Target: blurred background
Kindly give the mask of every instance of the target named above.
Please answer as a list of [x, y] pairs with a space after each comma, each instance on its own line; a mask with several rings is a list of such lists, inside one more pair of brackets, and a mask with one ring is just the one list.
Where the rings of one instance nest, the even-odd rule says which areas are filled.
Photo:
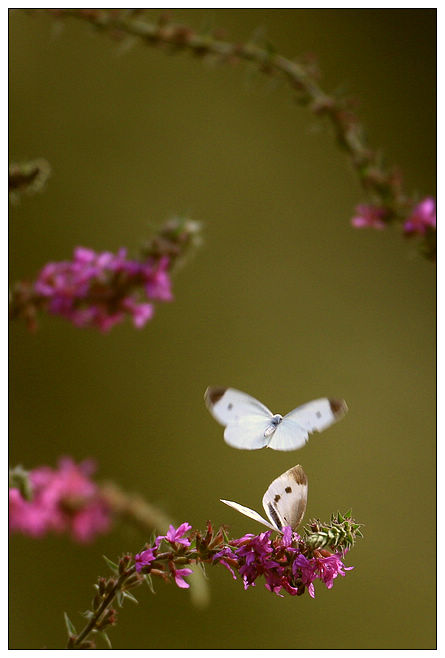
[[[154, 320], [139, 332], [128, 321], [104, 335], [94, 330], [79, 330], [63, 319], [43, 317], [35, 335], [18, 321], [10, 327], [11, 464], [55, 466], [60, 455], [94, 459], [98, 465], [97, 480], [111, 480], [162, 507], [173, 519], [204, 529], [206, 521], [230, 525], [233, 536], [260, 531], [259, 525], [219, 503], [220, 497], [235, 500], [261, 511], [261, 497], [273, 478], [300, 462], [310, 480], [306, 520], [351, 508], [366, 534], [345, 560], [356, 568], [327, 591], [320, 582], [315, 599], [272, 596], [261, 583], [245, 592], [224, 568], [208, 569], [211, 603], [203, 611], [192, 606], [188, 592], [158, 582], [156, 597], [146, 589], [138, 591], [139, 607], [127, 602], [110, 636], [115, 649], [433, 649], [435, 645], [435, 267], [396, 231], [352, 230], [349, 218], [364, 195], [344, 154], [337, 147], [330, 128], [296, 105], [287, 86], [250, 73], [245, 64], [212, 66], [185, 54], [171, 55], [136, 43], [128, 50], [82, 23], [66, 20], [59, 30], [50, 16], [10, 12], [10, 161], [46, 157], [54, 171], [45, 190], [10, 209], [10, 280], [32, 279], [46, 261], [70, 259], [75, 245], [114, 251], [125, 245], [134, 255], [153, 227], [178, 212], [203, 222], [205, 245], [174, 279], [174, 302], [158, 306]], [[435, 10], [175, 10], [173, 18], [194, 28], [221, 27], [231, 41], [247, 41], [259, 27], [280, 53], [290, 57], [310, 52], [319, 59], [324, 90], [343, 89], [357, 97], [371, 146], [382, 147], [389, 161], [400, 164], [409, 191], [435, 195]], [[139, 550], [148, 538], [123, 525], [88, 546], [76, 545], [64, 536], [35, 540], [14, 534], [11, 539], [10, 649], [62, 648], [65, 643], [64, 610], [80, 628], [79, 613], [89, 605], [96, 576], [108, 574], [103, 558]], [[343, 397], [349, 405], [348, 416], [297, 452], [235, 451], [223, 442], [223, 432], [204, 407], [203, 394], [209, 384], [242, 389], [283, 415], [299, 404], [321, 396]]]

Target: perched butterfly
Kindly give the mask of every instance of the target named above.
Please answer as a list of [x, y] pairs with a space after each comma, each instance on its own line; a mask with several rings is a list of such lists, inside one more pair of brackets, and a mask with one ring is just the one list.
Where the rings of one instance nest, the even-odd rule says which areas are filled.
[[248, 517], [253, 519], [273, 530], [281, 531], [286, 526], [291, 526], [294, 531], [301, 522], [306, 509], [308, 484], [306, 475], [300, 465], [296, 465], [281, 475], [272, 482], [263, 497], [262, 501], [264, 509], [270, 521], [266, 521], [262, 516], [255, 511], [238, 503], [221, 499], [222, 502], [232, 507]]
[[210, 412], [219, 423], [225, 426], [224, 439], [232, 447], [250, 450], [262, 448], [266, 446], [276, 450], [288, 451], [300, 448], [307, 442], [309, 434], [315, 431], [320, 432], [344, 416], [347, 411], [347, 406], [344, 400], [338, 400], [323, 398], [315, 400], [296, 408], [283, 417], [279, 414], [274, 414], [265, 406], [254, 398], [242, 392], [232, 388], [220, 388], [208, 387], [204, 396], [206, 404]]

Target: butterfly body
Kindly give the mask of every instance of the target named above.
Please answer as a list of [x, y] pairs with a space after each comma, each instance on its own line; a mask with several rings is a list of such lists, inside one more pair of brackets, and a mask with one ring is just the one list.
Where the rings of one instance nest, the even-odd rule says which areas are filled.
[[271, 419], [270, 421], [270, 425], [267, 426], [264, 432], [264, 437], [266, 438], [270, 437], [274, 433], [278, 426], [282, 421], [283, 417], [279, 414], [275, 414]]
[[296, 408], [284, 416], [280, 414], [274, 414], [264, 405], [254, 398], [242, 392], [232, 388], [221, 388], [209, 387], [205, 393], [205, 401], [210, 412], [219, 423], [225, 426], [224, 437], [226, 443], [236, 448], [249, 450], [267, 447], [277, 450], [287, 451], [297, 449], [305, 445], [308, 439], [309, 434], [315, 431], [320, 432], [344, 416], [347, 411], [347, 406], [344, 400], [321, 398]]

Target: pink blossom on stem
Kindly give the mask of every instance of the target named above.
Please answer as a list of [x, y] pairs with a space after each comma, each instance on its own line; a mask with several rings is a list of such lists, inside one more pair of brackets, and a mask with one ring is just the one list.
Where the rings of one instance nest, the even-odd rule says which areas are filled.
[[234, 568], [238, 569], [239, 567], [238, 561], [235, 556], [231, 548], [226, 546], [220, 551], [213, 556], [213, 562], [221, 564], [229, 570], [232, 575], [233, 579], [237, 580], [236, 579]]
[[384, 229], [386, 225], [384, 219], [386, 215], [386, 209], [382, 207], [365, 204], [361, 204], [356, 207], [355, 211], [356, 215], [351, 220], [351, 224], [356, 228], [373, 228], [379, 230]]
[[158, 547], [161, 541], [165, 539], [173, 544], [180, 544], [184, 546], [190, 546], [190, 539], [183, 535], [190, 530], [192, 526], [186, 522], [185, 522], [176, 529], [173, 525], [170, 525], [167, 534], [163, 536], [158, 536], [156, 539], [156, 547]]
[[[209, 521], [205, 535], [195, 530], [193, 543], [185, 534], [191, 530], [190, 524], [184, 522], [177, 529], [171, 525], [166, 535], [156, 537], [152, 546], [134, 557], [136, 571], [162, 577], [166, 580], [174, 579], [178, 587], [185, 589], [189, 585], [183, 578], [193, 573], [185, 565], [202, 564], [207, 562], [224, 565], [236, 581], [238, 574], [242, 579], [245, 590], [255, 585], [258, 578], [263, 577], [265, 586], [272, 594], [282, 597], [284, 591], [293, 596], [302, 595], [307, 589], [311, 597], [315, 596], [314, 580], [321, 580], [329, 590], [338, 575], [344, 576], [346, 571], [353, 567], [344, 567], [341, 556], [323, 548], [313, 549], [307, 541], [290, 527], [283, 528], [283, 534], [273, 537], [270, 530], [257, 535], [247, 534], [237, 539], [228, 539], [223, 527], [215, 535]], [[171, 544], [159, 552], [159, 547], [163, 540]], [[359, 524], [354, 527], [358, 532]]]
[[42, 268], [34, 284], [34, 295], [43, 302], [48, 312], [64, 317], [79, 327], [95, 327], [105, 332], [124, 319], [127, 314], [132, 318], [135, 327], [141, 328], [152, 318], [154, 311], [152, 301], [170, 301], [172, 297], [169, 273], [169, 260], [166, 256], [156, 260], [148, 258], [141, 262], [127, 259], [126, 249], [122, 248], [115, 254], [108, 252], [97, 252], [84, 247], [77, 247], [74, 251], [73, 260], [49, 263]]
[[428, 228], [432, 229], [436, 229], [436, 210], [435, 199], [428, 197], [414, 207], [413, 211], [404, 224], [404, 233], [407, 235], [416, 234], [424, 235]]
[[154, 549], [149, 548], [134, 556], [135, 562], [136, 571], [140, 572], [144, 567], [148, 566], [155, 560]]
[[184, 577], [189, 575], [193, 573], [192, 569], [186, 568], [181, 569], [171, 569], [177, 586], [184, 589], [191, 587], [184, 579]]
[[294, 575], [300, 573], [303, 584], [307, 587], [312, 598], [316, 597], [313, 582], [316, 579], [320, 579], [325, 584], [328, 589], [332, 588], [334, 579], [339, 575], [344, 576], [346, 570], [350, 570], [354, 567], [345, 567], [339, 555], [324, 551], [328, 555], [321, 555], [320, 551], [316, 551], [314, 557], [309, 559], [302, 555], [298, 555], [294, 561], [292, 567]]
[[42, 536], [50, 532], [62, 533], [67, 531], [75, 541], [84, 543], [90, 541], [98, 534], [108, 531], [111, 523], [110, 510], [100, 495], [97, 485], [90, 479], [95, 467], [88, 460], [77, 465], [71, 458], [62, 458], [59, 462], [57, 471], [44, 465], [31, 471], [29, 477], [32, 490], [32, 501], [24, 500], [17, 488], [9, 489], [9, 506], [10, 530], [37, 537]]

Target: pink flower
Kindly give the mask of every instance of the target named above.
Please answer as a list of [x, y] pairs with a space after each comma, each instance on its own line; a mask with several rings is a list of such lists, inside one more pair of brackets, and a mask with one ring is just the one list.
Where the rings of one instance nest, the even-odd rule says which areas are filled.
[[182, 524], [176, 529], [173, 525], [169, 525], [169, 530], [165, 536], [158, 536], [156, 539], [156, 547], [158, 547], [162, 540], [165, 539], [171, 543], [180, 544], [184, 546], [190, 546], [190, 540], [189, 538], [182, 536], [193, 527], [186, 522]]
[[190, 586], [183, 578], [184, 576], [188, 576], [189, 575], [193, 572], [192, 569], [185, 568], [177, 570], [176, 570], [172, 568], [172, 572], [174, 576], [175, 581], [178, 587], [183, 588], [189, 588]]
[[155, 549], [150, 548], [145, 550], [138, 554], [136, 554], [134, 558], [135, 562], [136, 571], [140, 572], [145, 566], [149, 566], [155, 559], [154, 551]]
[[318, 550], [315, 556], [309, 559], [302, 555], [298, 555], [294, 561], [292, 567], [294, 575], [301, 574], [301, 579], [303, 583], [308, 589], [310, 595], [313, 599], [315, 596], [315, 591], [313, 582], [316, 578], [322, 580], [328, 589], [332, 588], [334, 579], [339, 575], [344, 576], [346, 570], [350, 570], [354, 567], [345, 567], [338, 554], [330, 554], [323, 557]]
[[169, 260], [165, 257], [155, 261], [150, 259], [142, 262], [127, 259], [126, 249], [122, 248], [115, 254], [108, 252], [97, 253], [85, 247], [76, 247], [71, 261], [49, 263], [42, 268], [34, 284], [34, 292], [44, 300], [46, 308], [50, 313], [64, 317], [79, 327], [95, 327], [105, 332], [124, 319], [127, 314], [132, 318], [135, 327], [142, 328], [153, 315], [153, 306], [150, 301], [168, 301], [172, 299], [170, 278], [168, 273]]
[[384, 221], [386, 213], [386, 208], [364, 204], [360, 204], [355, 208], [356, 215], [351, 220], [351, 224], [356, 228], [364, 228], [368, 227], [380, 230], [384, 229], [386, 225]]
[[316, 564], [315, 571], [319, 579], [323, 581], [328, 589], [332, 588], [334, 579], [339, 575], [345, 576], [345, 570], [350, 570], [354, 567], [345, 567], [339, 555], [333, 554], [332, 555], [323, 557], [314, 557], [313, 559]]
[[424, 235], [428, 228], [436, 229], [436, 208], [434, 198], [428, 197], [414, 207], [412, 213], [406, 221], [404, 225], [404, 232], [407, 236], [415, 233]]
[[69, 533], [75, 541], [84, 543], [92, 540], [96, 535], [108, 531], [111, 522], [110, 511], [105, 502], [100, 496], [97, 486], [90, 478], [94, 468], [92, 462], [86, 461], [76, 465], [72, 459], [64, 458], [59, 461], [58, 469], [54, 470], [46, 466], [38, 467], [29, 473], [33, 496], [31, 501], [24, 500], [18, 490], [13, 488], [9, 490], [9, 503], [10, 529], [34, 536], [42, 536], [50, 532]]
[[227, 568], [230, 572], [236, 581], [236, 576], [233, 568], [239, 568], [238, 560], [236, 558], [231, 548], [226, 545], [223, 549], [213, 556], [213, 562], [217, 562], [221, 564]]
[[253, 536], [249, 542], [244, 542], [236, 552], [237, 557], [240, 561], [239, 573], [243, 578], [245, 589], [253, 585], [257, 577], [262, 574], [267, 574], [271, 571], [280, 566], [279, 563], [271, 559], [271, 555], [273, 552], [273, 547], [270, 540], [270, 531], [267, 531], [257, 536]]
[[155, 267], [148, 265], [144, 266], [142, 270], [145, 280], [145, 289], [148, 298], [156, 300], [169, 301], [172, 299], [171, 288], [171, 283], [168, 274], [169, 259], [163, 256]]

